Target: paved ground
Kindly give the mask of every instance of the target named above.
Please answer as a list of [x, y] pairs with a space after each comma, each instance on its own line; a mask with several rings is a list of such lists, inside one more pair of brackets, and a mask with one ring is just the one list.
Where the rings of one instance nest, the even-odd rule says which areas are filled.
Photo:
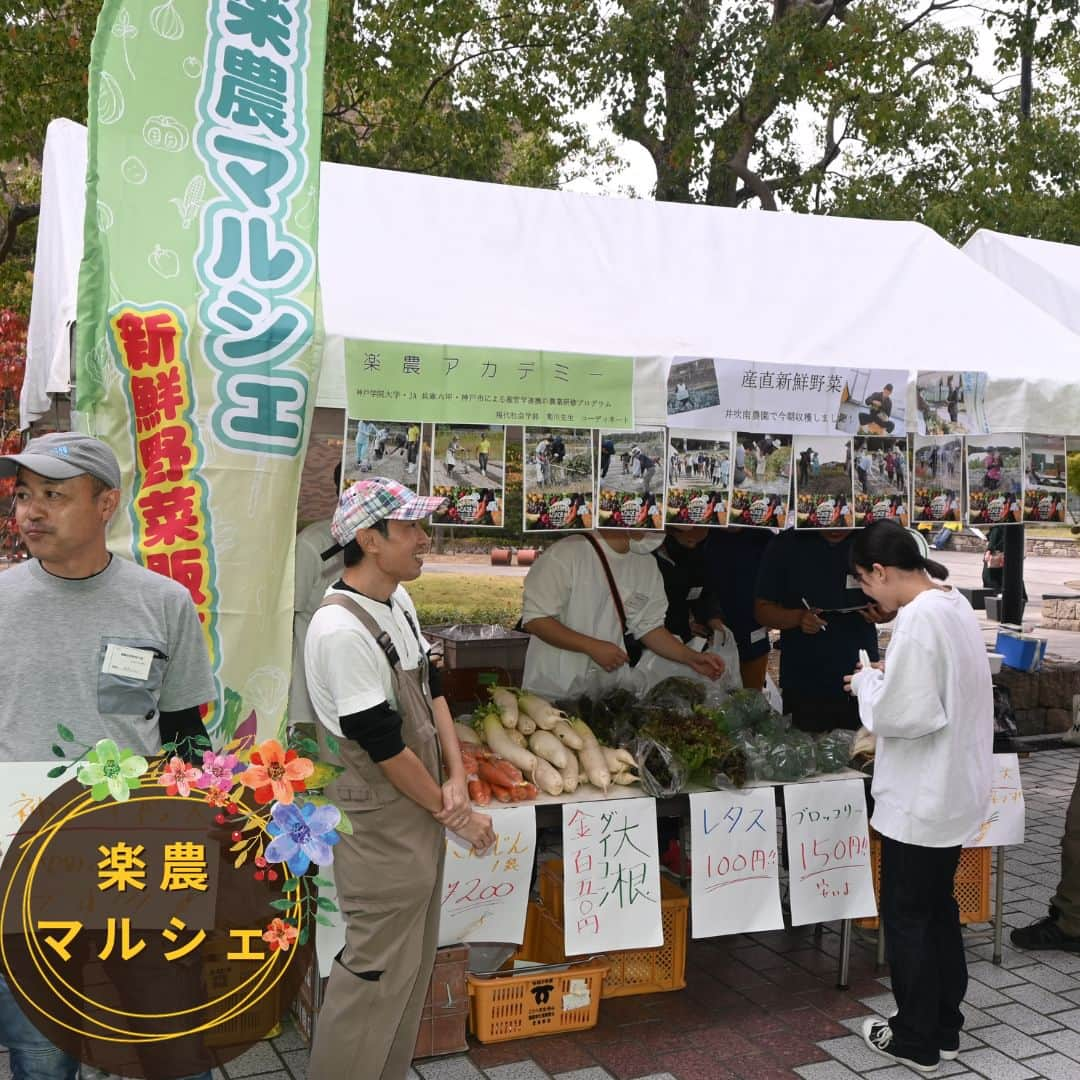
[[[856, 1032], [867, 1015], [886, 1015], [894, 1008], [887, 975], [875, 973], [872, 942], [858, 940], [853, 948], [851, 983], [846, 992], [834, 988], [838, 934], [830, 927], [817, 942], [809, 929], [691, 942], [685, 992], [603, 1001], [598, 1027], [584, 1033], [473, 1047], [469, 1054], [417, 1062], [409, 1080], [771, 1080], [800, 1077], [804, 1080], [899, 1080], [916, 1075], [868, 1052]], [[938, 1076], [991, 1080], [1080, 1079], [1080, 954], [1024, 953], [1006, 946], [1003, 966], [991, 965], [991, 927], [984, 924], [966, 929], [970, 977], [960, 1060], [941, 1067]], [[1022, 763], [1028, 814], [1027, 843], [1008, 852], [1004, 918], [1008, 926], [1025, 925], [1042, 915], [1057, 881], [1064, 811], [1080, 759], [1080, 749], [1033, 755]], [[306, 1080], [307, 1053], [298, 1034], [288, 1025], [280, 1037], [258, 1045], [215, 1076], [267, 1080]], [[7, 1054], [0, 1054], [0, 1080], [8, 1080]], [[356, 1080], [370, 1080], [358, 1069]]]

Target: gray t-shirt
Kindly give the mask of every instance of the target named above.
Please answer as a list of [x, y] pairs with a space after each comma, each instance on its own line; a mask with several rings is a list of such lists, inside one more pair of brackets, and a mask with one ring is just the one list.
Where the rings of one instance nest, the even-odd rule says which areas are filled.
[[[158, 710], [175, 711], [209, 702], [217, 696], [207, 650], [194, 604], [182, 585], [116, 555], [105, 570], [89, 579], [69, 580], [48, 574], [35, 559], [0, 573], [0, 631], [8, 688], [0, 697], [0, 759], [11, 761], [52, 760], [51, 745], [59, 743], [57, 724], [70, 728], [80, 747], [64, 744], [70, 758], [104, 737], [145, 756], [160, 752]], [[154, 652], [145, 679], [103, 671], [109, 643]]]

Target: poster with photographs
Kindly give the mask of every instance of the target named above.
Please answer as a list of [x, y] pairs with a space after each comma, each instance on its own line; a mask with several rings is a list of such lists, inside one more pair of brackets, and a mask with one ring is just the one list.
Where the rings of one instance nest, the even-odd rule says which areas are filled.
[[669, 369], [667, 388], [667, 411], [669, 416], [711, 408], [718, 406], [720, 399], [715, 360], [711, 357], [699, 358], [675, 356]]
[[432, 442], [432, 495], [446, 497], [448, 503], [431, 518], [434, 524], [442, 526], [480, 528], [503, 527], [505, 464], [505, 429], [500, 426], [453, 424], [435, 424]]
[[1019, 434], [996, 434], [968, 438], [965, 451], [967, 472], [968, 506], [967, 523], [974, 526], [990, 526], [998, 524], [1014, 524], [1022, 521], [1023, 449], [1023, 437]]
[[919, 371], [917, 375], [916, 394], [918, 433], [922, 435], [941, 435], [988, 434], [989, 429], [986, 417], [985, 402], [987, 379], [986, 373], [963, 371]]
[[342, 483], [344, 487], [370, 476], [380, 476], [400, 482], [421, 494], [425, 493], [430, 480], [423, 440], [424, 428], [420, 421], [407, 423], [391, 421], [346, 419], [345, 445], [342, 466]]
[[604, 430], [599, 432], [599, 471], [596, 507], [598, 527], [659, 529], [663, 526], [664, 485], [666, 442], [666, 431], [662, 427], [634, 431], [614, 431]]
[[838, 529], [851, 528], [854, 523], [852, 457], [851, 439], [835, 436], [797, 436], [794, 441], [793, 455], [795, 464], [796, 529]]
[[962, 515], [963, 453], [963, 438], [915, 436], [914, 443], [912, 498], [914, 522], [960, 522]]
[[593, 433], [591, 429], [525, 427], [523, 431], [523, 461], [524, 527], [525, 531], [591, 529], [593, 524], [593, 506], [595, 479]]
[[1072, 525], [1080, 525], [1080, 437], [1066, 437], [1066, 453], [1068, 486], [1067, 491], [1067, 520]]
[[907, 433], [906, 419], [908, 372], [903, 370], [885, 370], [861, 368], [850, 368], [847, 373], [837, 414], [836, 430], [854, 435], [875, 436], [903, 436]]
[[665, 519], [668, 523], [713, 526], [725, 526], [727, 522], [731, 475], [731, 436], [720, 437], [706, 432], [693, 433], [680, 431], [670, 433], [667, 463], [667, 493]]
[[1067, 483], [1067, 464], [1065, 438], [1061, 436], [1028, 434], [1024, 438], [1024, 469], [1023, 518], [1025, 522], [1047, 524], [1064, 524], [1066, 519]]
[[783, 528], [787, 520], [792, 479], [792, 436], [740, 432], [735, 435], [733, 451], [732, 492], [729, 513], [729, 524], [762, 527]]
[[910, 464], [907, 438], [865, 438], [855, 437], [852, 452], [854, 483], [855, 526], [862, 527], [884, 519], [891, 519], [906, 527], [910, 522], [909, 489]]

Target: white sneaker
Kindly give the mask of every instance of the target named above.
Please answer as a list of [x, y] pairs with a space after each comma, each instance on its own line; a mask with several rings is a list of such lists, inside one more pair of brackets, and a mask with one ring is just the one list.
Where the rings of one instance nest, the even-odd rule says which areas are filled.
[[863, 1039], [869, 1049], [890, 1060], [910, 1067], [924, 1074], [932, 1074], [937, 1071], [939, 1062], [921, 1062], [904, 1054], [901, 1048], [896, 1045], [892, 1029], [888, 1021], [878, 1018], [869, 1018], [864, 1023], [862, 1029]]

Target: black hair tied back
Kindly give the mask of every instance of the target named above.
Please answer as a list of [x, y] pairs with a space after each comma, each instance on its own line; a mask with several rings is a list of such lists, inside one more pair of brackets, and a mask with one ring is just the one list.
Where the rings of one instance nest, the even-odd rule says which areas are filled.
[[852, 565], [868, 572], [876, 564], [908, 571], [922, 570], [935, 580], [945, 580], [948, 576], [948, 570], [943, 564], [924, 557], [915, 539], [907, 529], [892, 520], [881, 520], [856, 533], [852, 551]]

